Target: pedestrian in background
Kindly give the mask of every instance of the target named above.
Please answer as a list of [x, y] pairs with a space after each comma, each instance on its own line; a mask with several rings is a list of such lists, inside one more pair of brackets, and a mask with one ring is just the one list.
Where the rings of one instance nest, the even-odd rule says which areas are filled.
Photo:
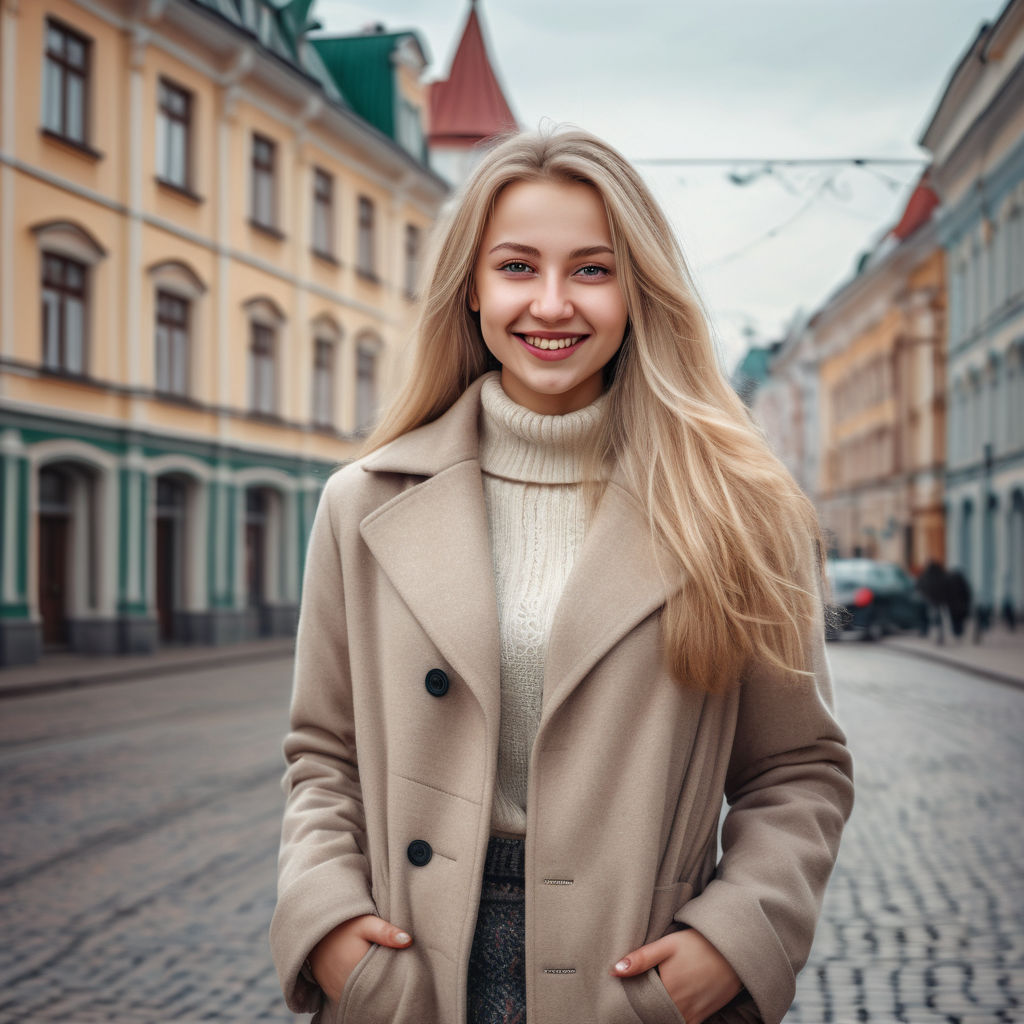
[[929, 624], [936, 627], [936, 644], [944, 645], [944, 616], [946, 612], [947, 588], [947, 575], [945, 569], [934, 559], [927, 563], [917, 580], [917, 588], [928, 604]]
[[[835, 720], [823, 638], [821, 543], [812, 507], [764, 442], [717, 366], [709, 329], [670, 226], [635, 170], [609, 146], [581, 131], [515, 135], [484, 157], [436, 238], [410, 378], [360, 458], [328, 481], [311, 535], [297, 644], [279, 886], [270, 939], [289, 1007], [350, 1024], [570, 1024], [574, 1022], [779, 1022], [791, 1003], [852, 799], [850, 758]], [[722, 794], [731, 804], [717, 848]]]
[[970, 585], [965, 575], [960, 569], [956, 568], [947, 573], [946, 584], [946, 598], [945, 603], [949, 610], [952, 634], [957, 641], [962, 640], [966, 621], [971, 614], [972, 604], [972, 594]]

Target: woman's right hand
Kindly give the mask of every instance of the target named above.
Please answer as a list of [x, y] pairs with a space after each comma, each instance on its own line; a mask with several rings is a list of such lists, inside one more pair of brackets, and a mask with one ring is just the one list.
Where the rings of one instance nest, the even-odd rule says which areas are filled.
[[411, 944], [412, 936], [376, 915], [363, 915], [349, 920], [337, 926], [315, 946], [309, 957], [310, 968], [318, 984], [332, 1003], [339, 1000], [343, 988], [356, 966], [373, 944], [396, 948], [405, 948]]

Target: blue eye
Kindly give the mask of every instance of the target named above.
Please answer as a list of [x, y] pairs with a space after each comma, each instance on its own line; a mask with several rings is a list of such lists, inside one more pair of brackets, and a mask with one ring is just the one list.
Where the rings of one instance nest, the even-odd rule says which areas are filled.
[[604, 267], [596, 265], [588, 265], [579, 269], [577, 273], [585, 277], [596, 277], [608, 275], [609, 273], [608, 269]]
[[526, 263], [522, 261], [510, 261], [510, 262], [503, 264], [500, 269], [506, 271], [517, 274], [530, 272], [532, 268]]

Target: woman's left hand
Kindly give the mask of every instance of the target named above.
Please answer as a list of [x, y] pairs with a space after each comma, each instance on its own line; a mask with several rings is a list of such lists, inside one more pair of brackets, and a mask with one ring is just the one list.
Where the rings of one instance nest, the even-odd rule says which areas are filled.
[[613, 975], [624, 978], [635, 976], [657, 967], [662, 982], [687, 1024], [699, 1024], [735, 997], [743, 987], [741, 981], [726, 959], [698, 931], [687, 929], [671, 933], [626, 955], [612, 969]]

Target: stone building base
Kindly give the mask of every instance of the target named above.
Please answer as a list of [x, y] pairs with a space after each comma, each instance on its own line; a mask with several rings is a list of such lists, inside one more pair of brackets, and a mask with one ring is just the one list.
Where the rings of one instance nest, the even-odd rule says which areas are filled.
[[42, 650], [42, 628], [40, 623], [24, 620], [0, 620], [0, 668], [38, 663]]

